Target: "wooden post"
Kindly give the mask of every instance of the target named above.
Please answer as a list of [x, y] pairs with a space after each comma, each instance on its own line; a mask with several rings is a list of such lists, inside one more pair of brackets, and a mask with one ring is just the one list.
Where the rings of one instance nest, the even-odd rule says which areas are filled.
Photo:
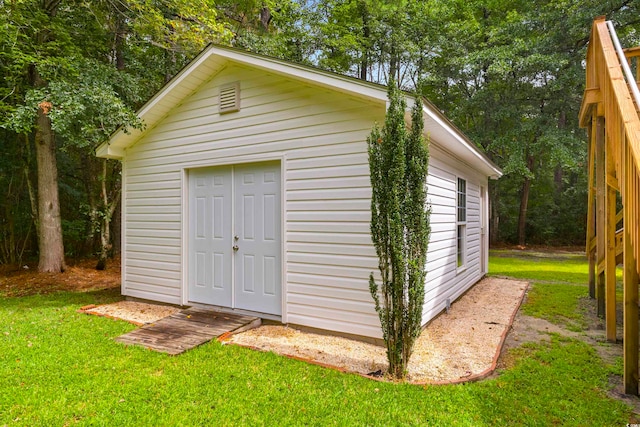
[[606, 238], [605, 240], [606, 226], [605, 220], [606, 208], [605, 200], [606, 194], [605, 155], [605, 126], [604, 117], [598, 116], [596, 119], [596, 192], [596, 231], [597, 245], [596, 249], [597, 255], [596, 261], [597, 271], [596, 294], [597, 304], [597, 315], [601, 317], [605, 315], [605, 280], [604, 269], [602, 269], [605, 259]]
[[594, 200], [595, 196], [594, 185], [595, 149], [595, 143], [593, 139], [596, 134], [596, 120], [592, 116], [591, 123], [587, 130], [588, 134], [588, 198], [587, 221], [586, 253], [589, 263], [589, 295], [592, 299], [596, 297], [596, 255], [592, 245], [592, 241], [595, 237], [595, 223]]
[[634, 256], [632, 233], [634, 229], [627, 221], [633, 217], [634, 209], [638, 208], [638, 195], [636, 191], [636, 173], [633, 173], [632, 160], [629, 155], [627, 144], [625, 142], [623, 151], [625, 158], [623, 163], [625, 168], [623, 189], [624, 211], [624, 249], [623, 253], [624, 259], [623, 288], [624, 301], [623, 312], [623, 350], [624, 368], [623, 381], [626, 394], [638, 395], [639, 369], [638, 362], [639, 348], [638, 324], [639, 320], [638, 305], [638, 286], [639, 280], [637, 266], [637, 261]]
[[[606, 199], [605, 225], [606, 229], [605, 234], [606, 241], [605, 262], [605, 314], [606, 336], [607, 340], [611, 342], [616, 342], [616, 246], [615, 241], [616, 223], [615, 219], [616, 215], [616, 199], [617, 191], [612, 187], [607, 184]], [[607, 159], [608, 166], [612, 161], [610, 160], [611, 154], [608, 152]]]
[[[620, 186], [618, 178], [622, 174], [617, 174], [615, 161], [616, 149], [621, 149], [620, 145], [624, 138], [624, 125], [616, 122], [614, 127], [609, 120], [610, 130], [610, 134], [605, 144], [606, 171], [605, 228], [606, 249], [605, 256], [605, 311], [606, 337], [609, 342], [616, 342], [616, 245], [616, 202], [617, 190]], [[612, 131], [617, 131], [612, 135]]]

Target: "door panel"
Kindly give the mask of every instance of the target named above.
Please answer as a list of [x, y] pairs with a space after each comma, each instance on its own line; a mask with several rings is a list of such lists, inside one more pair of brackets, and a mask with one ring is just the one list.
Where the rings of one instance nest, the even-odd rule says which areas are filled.
[[280, 164], [276, 162], [199, 169], [191, 171], [189, 177], [189, 301], [248, 310], [277, 315], [281, 315], [281, 225]]
[[231, 252], [232, 240], [232, 167], [218, 167], [214, 168], [199, 169], [190, 172], [189, 187], [190, 200], [189, 227], [190, 255], [189, 260], [189, 301], [224, 306], [232, 306], [232, 256]]
[[281, 251], [280, 240], [281, 231], [280, 200], [280, 166], [277, 162], [260, 164], [236, 166], [234, 171], [235, 177], [235, 199], [240, 202], [235, 205], [235, 234], [238, 238], [237, 244], [235, 275], [235, 304], [237, 308], [278, 315], [281, 314], [281, 279], [280, 256]]

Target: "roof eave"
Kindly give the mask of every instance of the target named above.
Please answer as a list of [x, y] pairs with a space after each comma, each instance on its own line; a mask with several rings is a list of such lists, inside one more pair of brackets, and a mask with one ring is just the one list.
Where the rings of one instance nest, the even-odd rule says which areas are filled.
[[451, 141], [470, 154], [474, 160], [474, 165], [485, 174], [492, 179], [499, 179], [503, 174], [502, 170], [489, 159], [487, 155], [477, 148], [473, 142], [460, 130], [441, 113], [437, 109], [432, 103], [423, 98], [423, 114], [430, 118], [443, 128], [452, 139]]

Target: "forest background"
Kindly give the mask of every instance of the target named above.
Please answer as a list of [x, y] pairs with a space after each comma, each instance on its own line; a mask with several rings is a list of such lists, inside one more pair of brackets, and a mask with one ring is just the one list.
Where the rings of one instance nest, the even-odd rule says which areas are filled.
[[490, 241], [495, 243], [565, 245], [584, 244], [587, 196], [586, 132], [578, 127], [578, 115], [585, 82], [584, 61], [593, 18], [605, 14], [614, 24], [625, 47], [640, 45], [640, 0], [397, 0], [393, 1], [359, 0], [0, 0], [0, 264], [14, 264], [40, 256], [41, 271], [64, 270], [64, 257], [99, 255], [101, 266], [120, 246], [120, 162], [96, 158], [93, 150], [119, 126], [130, 129], [144, 127], [134, 112], [209, 43], [223, 44], [385, 84], [393, 74], [403, 89], [414, 91], [430, 100], [502, 168], [505, 176], [490, 185]]

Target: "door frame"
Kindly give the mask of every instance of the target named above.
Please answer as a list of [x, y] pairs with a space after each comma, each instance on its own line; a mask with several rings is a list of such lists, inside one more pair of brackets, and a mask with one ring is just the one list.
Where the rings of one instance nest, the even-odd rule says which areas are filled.
[[[182, 305], [195, 305], [189, 299], [189, 247], [190, 242], [189, 233], [189, 171], [195, 169], [224, 166], [244, 165], [253, 163], [274, 162], [280, 162], [280, 190], [281, 194], [280, 201], [281, 243], [280, 247], [281, 273], [281, 316], [268, 315], [261, 313], [261, 317], [278, 319], [283, 323], [287, 323], [287, 309], [286, 302], [287, 288], [286, 249], [287, 243], [285, 238], [286, 234], [286, 200], [285, 196], [286, 168], [286, 153], [268, 153], [270, 154], [240, 156], [222, 159], [212, 159], [191, 163], [187, 166], [181, 166], [181, 257], [182, 261], [181, 268], [182, 272], [181, 301]], [[222, 307], [239, 313], [248, 311], [227, 307]]]

